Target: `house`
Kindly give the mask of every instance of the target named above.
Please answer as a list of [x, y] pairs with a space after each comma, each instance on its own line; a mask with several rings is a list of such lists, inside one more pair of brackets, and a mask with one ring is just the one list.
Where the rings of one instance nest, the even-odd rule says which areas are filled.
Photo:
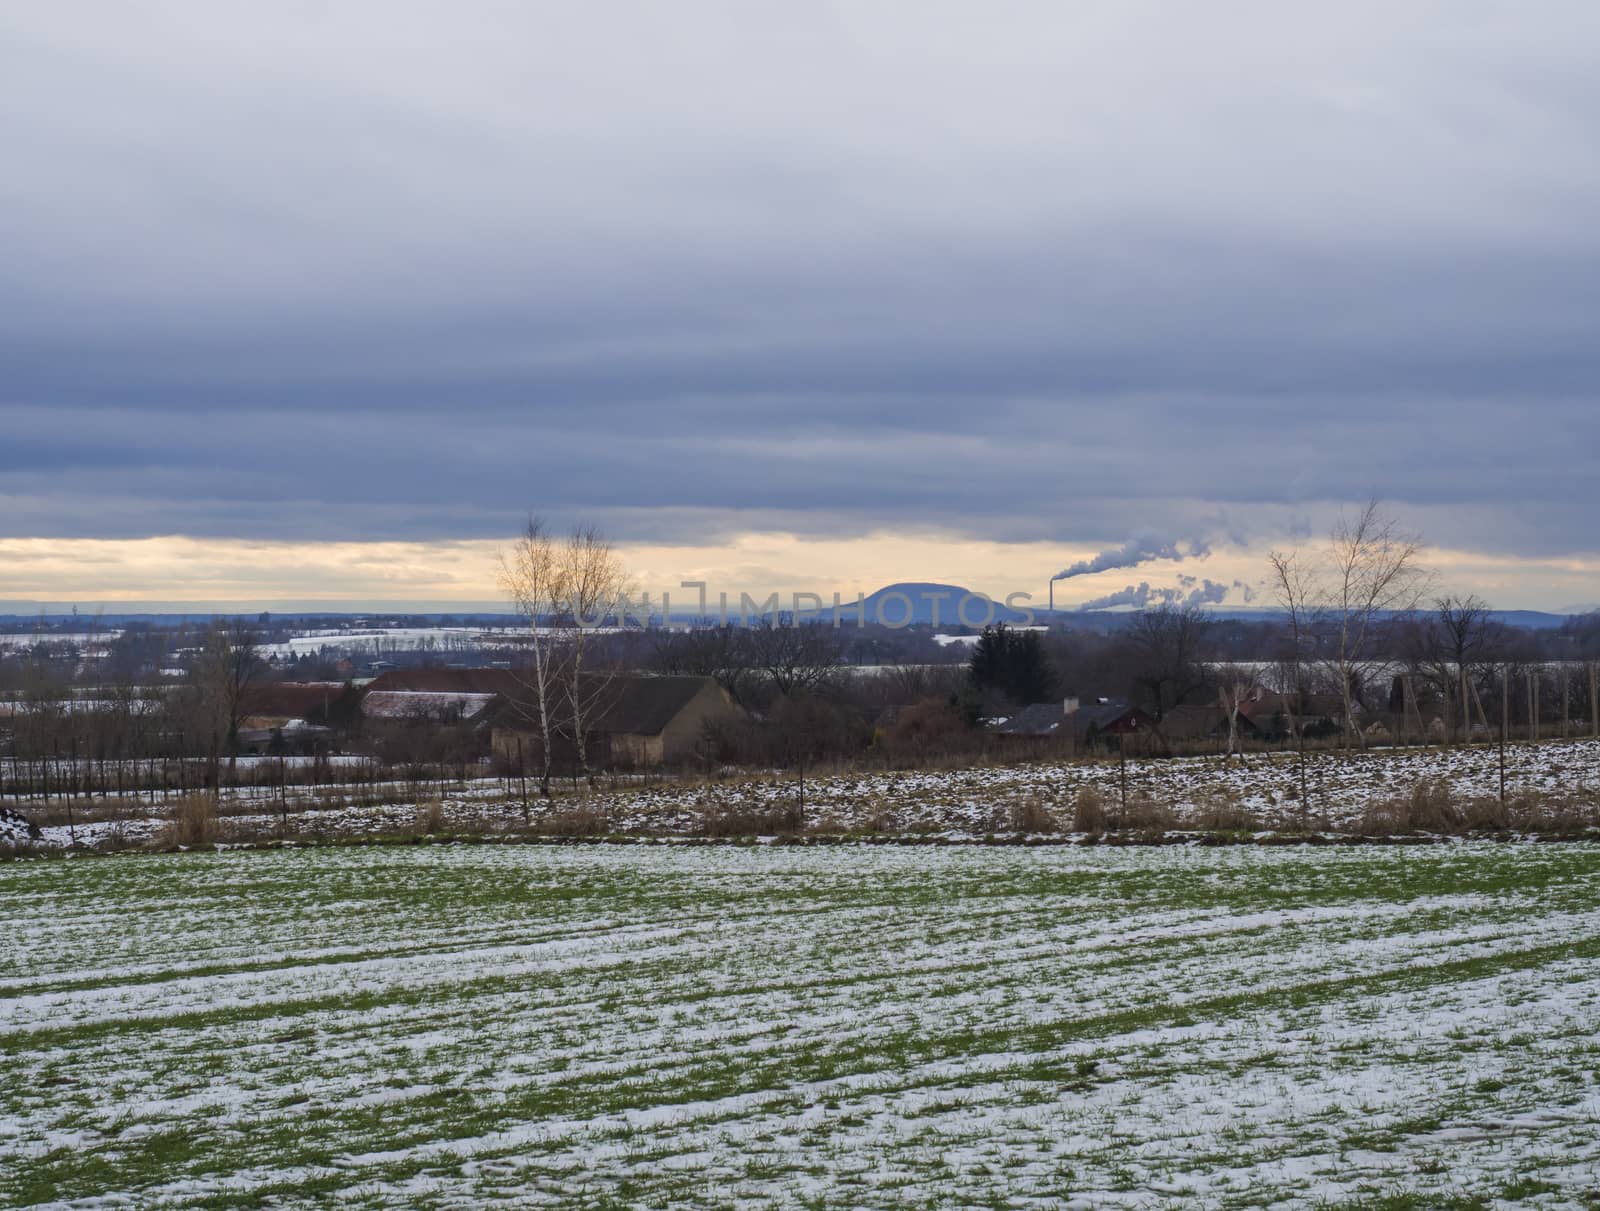
[[[1192, 704], [1173, 707], [1160, 720], [1160, 733], [1169, 742], [1190, 742], [1227, 737], [1229, 733], [1229, 712], [1218, 704]], [[1242, 708], [1236, 717], [1237, 736], [1241, 739], [1254, 739], [1260, 737], [1260, 728]]]
[[[713, 677], [629, 675], [614, 677], [602, 690], [586, 741], [590, 758], [628, 767], [677, 762], [697, 755], [710, 728], [742, 723], [747, 715]], [[507, 701], [499, 707], [493, 720], [492, 743], [496, 754], [507, 760], [530, 759], [539, 753], [542, 741], [536, 715], [525, 696], [519, 701]], [[558, 729], [556, 763], [565, 764], [572, 746], [570, 727], [563, 722]]]
[[397, 737], [408, 730], [424, 726], [436, 729], [464, 727], [487, 742], [493, 717], [501, 703], [520, 699], [529, 693], [523, 682], [509, 670], [478, 668], [392, 670], [373, 679], [363, 689], [359, 709], [364, 731], [369, 735]]
[[1084, 705], [1075, 697], [1067, 697], [1064, 701], [1029, 705], [995, 726], [993, 733], [1012, 742], [1035, 742], [1057, 740], [1074, 747], [1093, 746], [1108, 736], [1139, 736], [1153, 731], [1156, 721], [1144, 711], [1123, 702], [1104, 700]]
[[326, 726], [308, 723], [303, 719], [296, 718], [268, 726], [240, 727], [236, 737], [236, 748], [240, 755], [310, 756], [326, 752], [333, 746], [334, 730]]
[[[594, 681], [596, 700], [584, 743], [592, 762], [637, 766], [682, 760], [696, 753], [709, 727], [744, 722], [745, 713], [712, 677], [629, 674]], [[487, 731], [494, 754], [508, 761], [535, 762], [543, 744], [534, 693], [524, 676], [511, 669], [491, 668], [410, 670], [386, 673], [369, 684], [364, 702], [379, 697], [373, 710], [390, 711], [456, 702], [464, 713], [456, 720]], [[570, 765], [576, 749], [563, 705], [558, 703], [553, 722], [553, 759], [558, 766]]]
[[347, 683], [332, 681], [313, 682], [259, 682], [246, 685], [241, 693], [239, 703], [242, 727], [270, 729], [283, 727], [291, 721], [300, 720], [311, 724], [328, 725], [353, 717], [356, 693]]
[[408, 691], [374, 690], [370, 688], [361, 698], [361, 714], [364, 722], [380, 724], [433, 724], [443, 726], [465, 725], [471, 727], [483, 720], [490, 708], [501, 700], [501, 696], [493, 693], [458, 693], [446, 691]]
[[256, 682], [244, 686], [239, 699], [240, 715], [235, 747], [240, 754], [271, 755], [310, 755], [333, 748], [337, 731], [354, 722], [358, 696], [353, 687], [340, 681], [310, 682]]
[[[1262, 691], [1250, 701], [1241, 704], [1240, 715], [1248, 718], [1262, 739], [1279, 740], [1292, 735], [1292, 721], [1297, 709], [1296, 695], [1273, 691]], [[1297, 707], [1302, 713], [1304, 733], [1309, 737], [1336, 735], [1340, 732], [1344, 711], [1343, 703], [1337, 694], [1307, 693]]]

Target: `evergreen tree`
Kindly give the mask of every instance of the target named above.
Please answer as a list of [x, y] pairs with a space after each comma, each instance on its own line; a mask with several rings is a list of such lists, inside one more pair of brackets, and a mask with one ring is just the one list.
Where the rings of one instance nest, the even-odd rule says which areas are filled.
[[1056, 676], [1044, 651], [1039, 633], [1031, 630], [1017, 632], [1002, 623], [985, 628], [974, 649], [969, 668], [969, 680], [980, 691], [997, 691], [1013, 701], [1023, 705], [1051, 700], [1055, 696]]

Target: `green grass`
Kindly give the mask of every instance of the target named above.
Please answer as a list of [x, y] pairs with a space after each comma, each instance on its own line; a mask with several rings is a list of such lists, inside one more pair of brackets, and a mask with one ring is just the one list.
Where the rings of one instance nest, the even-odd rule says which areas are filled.
[[897, 849], [414, 847], [140, 856], [0, 866], [0, 1206], [124, 1196], [140, 1205], [257, 1206], [335, 1202], [360, 1206], [557, 1205], [929, 1207], [1037, 1205], [1070, 1194], [1096, 1204], [1251, 1206], [1275, 1197], [1338, 1206], [1437, 1206], [1586, 1198], [1600, 1153], [1593, 1023], [1600, 1014], [1600, 850], [1590, 846], [1470, 845], [1411, 849]]

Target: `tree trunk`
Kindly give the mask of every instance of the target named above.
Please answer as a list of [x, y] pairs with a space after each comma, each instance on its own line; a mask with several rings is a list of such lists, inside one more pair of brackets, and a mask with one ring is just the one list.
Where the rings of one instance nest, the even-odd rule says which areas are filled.
[[1506, 800], [1506, 750], [1509, 728], [1509, 668], [1502, 666], [1502, 712], [1499, 753], [1499, 795], [1502, 806]]

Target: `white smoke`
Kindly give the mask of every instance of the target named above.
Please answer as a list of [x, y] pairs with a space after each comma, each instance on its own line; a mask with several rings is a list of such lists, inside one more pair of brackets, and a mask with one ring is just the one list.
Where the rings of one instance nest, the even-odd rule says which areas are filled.
[[1051, 577], [1052, 582], [1114, 569], [1135, 567], [1143, 563], [1158, 560], [1181, 561], [1186, 558], [1202, 558], [1209, 554], [1210, 546], [1203, 538], [1187, 539], [1187, 551], [1180, 549], [1177, 540], [1162, 539], [1150, 533], [1141, 533], [1131, 538], [1120, 547], [1104, 550], [1090, 559], [1077, 562]]
[[1083, 603], [1076, 608], [1081, 611], [1110, 609], [1125, 606], [1138, 610], [1167, 605], [1193, 605], [1220, 604], [1224, 602], [1231, 587], [1241, 587], [1236, 581], [1234, 586], [1206, 579], [1196, 583], [1193, 577], [1181, 577], [1186, 583], [1179, 586], [1154, 588], [1147, 582], [1127, 586], [1120, 590]]

